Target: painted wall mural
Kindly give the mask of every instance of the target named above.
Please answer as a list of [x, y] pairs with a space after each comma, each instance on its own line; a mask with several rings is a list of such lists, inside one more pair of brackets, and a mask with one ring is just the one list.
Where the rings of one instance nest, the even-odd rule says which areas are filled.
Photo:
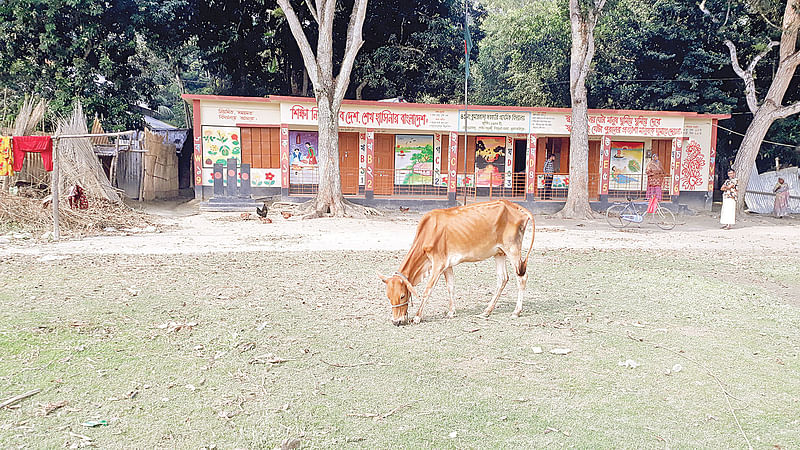
[[401, 135], [399, 134], [395, 136], [395, 185], [431, 185], [433, 180], [434, 135]]
[[478, 187], [487, 187], [491, 186], [498, 187], [503, 185], [504, 181], [503, 173], [505, 168], [506, 148], [506, 138], [493, 136], [476, 136], [475, 161], [475, 173]]
[[226, 160], [230, 158], [236, 158], [238, 164], [241, 164], [241, 156], [240, 127], [202, 126], [202, 149], [203, 167], [208, 168], [213, 168], [214, 163], [219, 163], [226, 164]]
[[696, 190], [700, 187], [705, 187], [706, 177], [704, 168], [706, 164], [706, 158], [700, 143], [690, 138], [684, 149], [681, 164], [681, 190], [688, 191]]
[[642, 181], [642, 170], [644, 151], [644, 142], [611, 141], [610, 164], [610, 189], [619, 190], [637, 190], [641, 189]]
[[310, 184], [317, 183], [319, 178], [318, 173], [318, 132], [313, 132], [289, 131], [289, 142], [290, 148], [289, 152], [290, 164], [290, 182], [300, 184]]

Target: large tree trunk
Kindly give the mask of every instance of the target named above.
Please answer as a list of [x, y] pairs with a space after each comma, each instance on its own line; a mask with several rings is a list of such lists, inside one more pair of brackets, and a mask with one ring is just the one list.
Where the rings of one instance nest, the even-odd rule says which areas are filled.
[[362, 215], [375, 211], [348, 203], [343, 197], [340, 178], [338, 144], [338, 120], [341, 104], [350, 81], [350, 76], [357, 53], [363, 43], [362, 30], [368, 0], [355, 0], [348, 27], [345, 51], [338, 76], [333, 77], [333, 23], [335, 16], [336, 0], [306, 0], [305, 3], [318, 26], [317, 51], [315, 55], [304, 32], [304, 28], [288, 0], [278, 0], [278, 4], [284, 12], [292, 33], [302, 54], [308, 78], [312, 83], [317, 101], [318, 113], [319, 188], [316, 197], [306, 204], [307, 218], [325, 215], [341, 216]]
[[588, 110], [586, 84], [586, 77], [590, 68], [595, 49], [593, 31], [605, 0], [595, 1], [594, 8], [585, 13], [581, 12], [578, 0], [570, 0], [571, 35], [572, 40], [570, 70], [570, 87], [572, 114], [571, 118], [569, 178], [569, 189], [565, 205], [559, 214], [563, 218], [586, 219], [593, 217], [588, 197], [588, 160], [589, 150], [588, 127]]
[[[740, 66], [735, 46], [730, 40], [723, 41], [729, 49], [733, 68], [737, 75], [744, 80], [747, 104], [753, 116], [736, 156], [733, 167], [739, 180], [739, 195], [736, 208], [741, 211], [745, 205], [745, 195], [750, 176], [755, 166], [755, 162], [765, 135], [774, 121], [800, 113], [800, 101], [787, 106], [782, 106], [783, 99], [800, 61], [800, 53], [797, 49], [798, 32], [800, 31], [800, 0], [787, 0], [782, 23], [781, 40], [769, 42], [766, 49], [752, 59], [746, 69]], [[779, 62], [768, 91], [763, 102], [759, 105], [753, 73], [758, 62], [771, 51], [774, 46], [779, 46]], [[701, 5], [701, 10], [718, 22], [708, 10]]]
[[339, 125], [338, 120], [338, 109], [330, 97], [318, 96], [318, 115], [319, 181], [319, 189], [314, 202], [314, 214], [320, 216], [329, 214], [340, 217], [345, 214], [344, 200], [341, 188], [341, 180], [339, 174], [338, 132]]

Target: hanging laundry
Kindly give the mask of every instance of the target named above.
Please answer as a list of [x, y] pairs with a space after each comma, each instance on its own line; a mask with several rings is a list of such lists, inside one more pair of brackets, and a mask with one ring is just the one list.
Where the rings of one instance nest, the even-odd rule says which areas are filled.
[[12, 151], [12, 138], [9, 136], [0, 136], [0, 176], [12, 176], [16, 173], [13, 168], [13, 163], [14, 159]]
[[24, 153], [40, 153], [42, 158], [43, 164], [46, 171], [53, 171], [53, 162], [52, 157], [53, 145], [51, 136], [14, 136], [12, 148], [13, 152], [13, 170], [18, 172], [22, 169], [24, 158]]
[[88, 201], [87, 197], [84, 192], [83, 188], [76, 184], [71, 189], [68, 197], [69, 203], [71, 208], [76, 209], [88, 209]]

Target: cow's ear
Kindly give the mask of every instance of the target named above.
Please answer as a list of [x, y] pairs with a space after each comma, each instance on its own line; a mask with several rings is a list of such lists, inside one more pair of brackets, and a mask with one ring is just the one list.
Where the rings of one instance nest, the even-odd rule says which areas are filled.
[[378, 275], [381, 280], [385, 283], [387, 283], [387, 282], [390, 277], [383, 275], [379, 272], [377, 272]]
[[419, 297], [416, 290], [415, 290], [414, 286], [411, 285], [409, 281], [403, 280], [404, 284], [414, 297]]

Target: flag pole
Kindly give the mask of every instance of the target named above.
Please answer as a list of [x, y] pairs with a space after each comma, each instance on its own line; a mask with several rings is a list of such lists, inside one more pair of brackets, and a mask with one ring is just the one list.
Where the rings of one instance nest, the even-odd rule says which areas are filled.
[[469, 65], [469, 47], [466, 40], [468, 31], [468, 0], [464, 0], [465, 21], [464, 25], [465, 29], [465, 40], [464, 44], [465, 48], [465, 74], [464, 93], [465, 97], [464, 134], [464, 160], [463, 164], [464, 176], [464, 205], [467, 205], [467, 172], [466, 174], [468, 143], [468, 126], [467, 128], [468, 120], [468, 83], [469, 73], [467, 72]]

